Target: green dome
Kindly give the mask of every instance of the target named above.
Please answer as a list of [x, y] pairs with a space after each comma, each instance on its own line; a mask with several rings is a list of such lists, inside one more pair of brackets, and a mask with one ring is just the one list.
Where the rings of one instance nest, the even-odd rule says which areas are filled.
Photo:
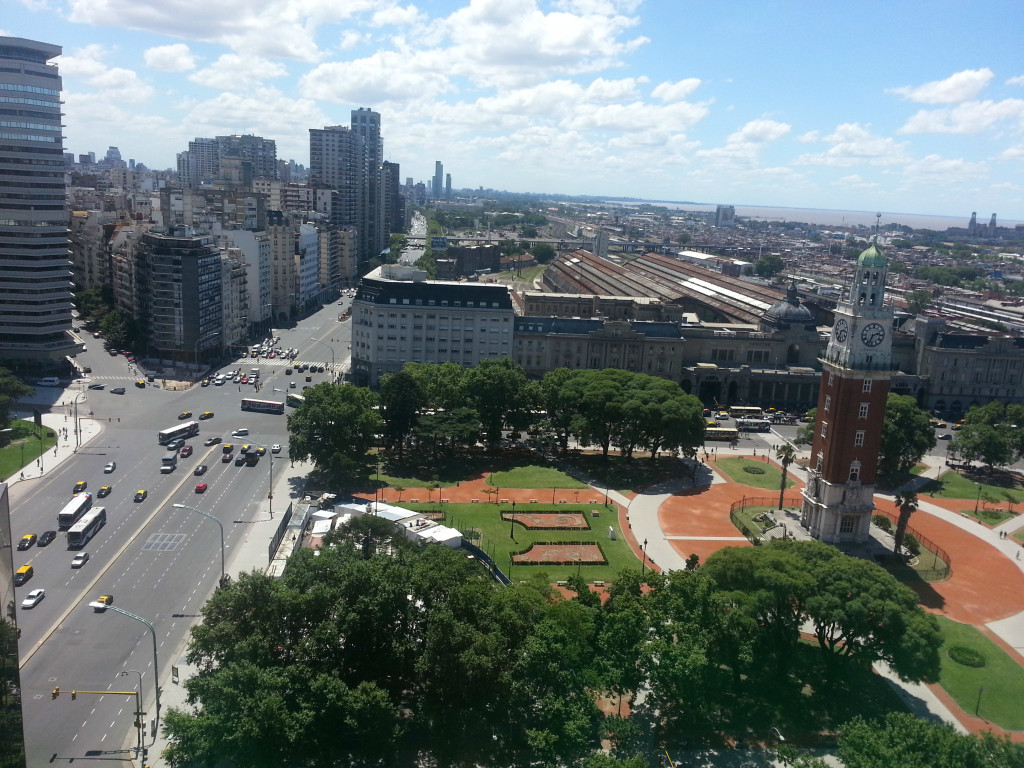
[[874, 242], [872, 245], [861, 253], [858, 258], [858, 266], [867, 267], [887, 267], [887, 261], [885, 257], [878, 249]]

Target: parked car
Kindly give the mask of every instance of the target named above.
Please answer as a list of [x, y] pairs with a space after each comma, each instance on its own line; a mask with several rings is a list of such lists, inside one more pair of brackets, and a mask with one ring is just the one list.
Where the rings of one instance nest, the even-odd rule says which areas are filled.
[[110, 460], [104, 467], [104, 473], [109, 474], [116, 470], [116, 462]]
[[938, 440], [951, 440], [953, 436], [949, 433], [943, 433], [936, 436]]
[[99, 383], [95, 383], [88, 386], [88, 390], [101, 390], [105, 389], [105, 384]]
[[28, 609], [34, 608], [45, 596], [45, 590], [40, 587], [29, 592], [22, 602], [22, 607]]
[[221, 442], [221, 438], [214, 436], [209, 438], [204, 442], [204, 446], [211, 446], [217, 444]]
[[180, 450], [179, 454], [181, 458], [186, 458], [192, 455], [193, 449], [191, 445], [184, 445]]
[[46, 546], [53, 541], [56, 537], [56, 531], [52, 530], [48, 530], [43, 532], [40, 536], [38, 542], [38, 546], [42, 547]]
[[78, 569], [84, 566], [88, 561], [90, 557], [89, 552], [79, 552], [73, 559], [71, 563], [71, 569]]
[[85, 491], [87, 487], [87, 481], [78, 481], [75, 485], [73, 489], [73, 494], [76, 494]]
[[134, 497], [134, 502], [141, 502], [145, 500], [148, 495], [148, 491], [144, 489], [139, 489], [136, 493]]
[[19, 550], [27, 550], [36, 542], [37, 538], [36, 534], [25, 534], [19, 541], [17, 548]]
[[222, 444], [222, 453], [232, 453], [234, 449], [233, 444]]
[[297, 386], [296, 382], [293, 378], [293, 380], [290, 380], [289, 385], [290, 388], [296, 388]]
[[205, 493], [209, 485], [205, 482], [199, 482], [195, 487], [195, 493]]
[[194, 476], [201, 476], [205, 474], [208, 470], [208, 466], [204, 464], [199, 464], [194, 470]]
[[118, 395], [124, 395], [126, 391], [124, 387], [115, 387], [110, 390], [109, 389], [110, 393]]
[[104, 485], [99, 488], [97, 494], [97, 498], [103, 498], [109, 495], [113, 487], [109, 485]]

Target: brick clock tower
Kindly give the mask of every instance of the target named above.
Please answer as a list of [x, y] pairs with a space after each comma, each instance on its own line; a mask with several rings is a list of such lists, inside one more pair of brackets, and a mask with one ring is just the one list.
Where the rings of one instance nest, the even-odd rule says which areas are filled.
[[890, 384], [892, 311], [884, 302], [887, 261], [874, 243], [859, 256], [853, 284], [836, 309], [834, 326], [822, 361], [823, 369], [806, 489], [803, 493], [801, 524], [815, 538], [831, 544], [864, 542], [868, 537], [884, 412]]

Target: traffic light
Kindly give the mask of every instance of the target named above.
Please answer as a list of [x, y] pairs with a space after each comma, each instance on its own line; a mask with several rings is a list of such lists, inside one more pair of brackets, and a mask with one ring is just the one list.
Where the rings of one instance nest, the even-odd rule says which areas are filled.
[[77, 691], [72, 690], [71, 695], [72, 700], [75, 700], [77, 695]]
[[60, 691], [59, 687], [55, 687], [52, 692], [51, 696], [52, 700], [56, 700], [58, 697], [60, 693]]

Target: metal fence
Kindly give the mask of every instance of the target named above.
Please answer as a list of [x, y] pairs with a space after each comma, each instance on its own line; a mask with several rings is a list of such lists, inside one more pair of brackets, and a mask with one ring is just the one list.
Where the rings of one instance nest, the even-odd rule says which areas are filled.
[[[756, 547], [766, 542], [766, 538], [761, 532], [750, 530], [740, 518], [738, 513], [749, 507], [764, 507], [777, 510], [779, 499], [778, 494], [770, 497], [746, 497], [730, 505], [730, 520], [743, 535]], [[801, 496], [787, 496], [783, 495], [783, 507], [801, 506], [802, 501]]]
[[[919, 564], [926, 563], [930, 557], [932, 561], [931, 567], [917, 567], [913, 569], [922, 579], [934, 581], [941, 580], [949, 577], [952, 571], [950, 555], [931, 539], [908, 525], [906, 533], [913, 536], [926, 551], [922, 551], [918, 556]], [[898, 520], [898, 515], [876, 507], [873, 514], [882, 516], [892, 521], [894, 530]]]

